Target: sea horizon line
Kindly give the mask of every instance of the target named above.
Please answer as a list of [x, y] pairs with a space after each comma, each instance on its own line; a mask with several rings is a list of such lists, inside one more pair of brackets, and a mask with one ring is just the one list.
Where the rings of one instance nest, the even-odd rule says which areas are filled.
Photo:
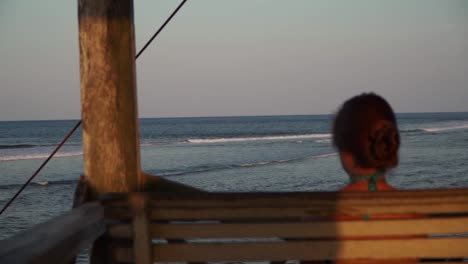
[[[203, 118], [235, 118], [258, 117], [284, 117], [291, 116], [289, 117], [298, 116], [330, 116], [335, 114], [333, 113], [323, 113], [319, 114], [263, 114], [255, 115], [257, 114], [251, 115], [219, 115], [207, 116], [203, 115], [199, 116], [172, 116], [150, 117], [146, 116], [137, 118], [140, 120], [149, 119], [180, 119]], [[72, 118], [64, 119], [60, 118], [54, 119], [55, 118], [49, 119], [44, 119], [38, 118], [40, 119], [22, 119], [0, 120], [0, 122], [35, 122], [58, 121], [78, 121], [81, 119], [76, 118]], [[417, 114], [459, 114], [468, 113], [468, 111], [442, 111], [434, 112], [430, 111], [428, 112], [396, 112], [396, 115]]]

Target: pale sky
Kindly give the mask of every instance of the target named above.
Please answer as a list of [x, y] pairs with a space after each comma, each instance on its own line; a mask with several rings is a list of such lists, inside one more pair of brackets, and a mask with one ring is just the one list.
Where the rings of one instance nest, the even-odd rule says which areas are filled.
[[[137, 62], [137, 80], [140, 117], [319, 114], [333, 113], [342, 101], [353, 95], [367, 91], [374, 91], [386, 97], [397, 112], [423, 112], [468, 111], [468, 0], [341, 0], [190, 0]], [[0, 0], [0, 120], [80, 119], [77, 0]], [[136, 47], [138, 51], [180, 2], [175, 0], [135, 0]]]

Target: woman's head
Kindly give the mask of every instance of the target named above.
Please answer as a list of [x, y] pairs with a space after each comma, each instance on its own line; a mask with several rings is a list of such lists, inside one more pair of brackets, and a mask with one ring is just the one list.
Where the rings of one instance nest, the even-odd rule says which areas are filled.
[[333, 126], [333, 142], [335, 146], [341, 154], [345, 153], [350, 154], [353, 158], [355, 166], [366, 169], [374, 169], [378, 171], [384, 171], [398, 165], [398, 153], [400, 141], [395, 115], [391, 107], [385, 99], [373, 93], [365, 93], [347, 100], [341, 107], [336, 115]]

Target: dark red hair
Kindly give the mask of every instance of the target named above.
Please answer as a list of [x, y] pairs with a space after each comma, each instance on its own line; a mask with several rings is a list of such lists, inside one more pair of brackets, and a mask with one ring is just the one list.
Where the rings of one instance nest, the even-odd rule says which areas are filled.
[[388, 102], [380, 96], [373, 93], [365, 93], [347, 100], [341, 107], [336, 115], [333, 125], [333, 143], [338, 150], [350, 152], [354, 157], [358, 166], [365, 168], [374, 168], [383, 171], [394, 167], [398, 165], [398, 153], [400, 142], [400, 138], [394, 112]]

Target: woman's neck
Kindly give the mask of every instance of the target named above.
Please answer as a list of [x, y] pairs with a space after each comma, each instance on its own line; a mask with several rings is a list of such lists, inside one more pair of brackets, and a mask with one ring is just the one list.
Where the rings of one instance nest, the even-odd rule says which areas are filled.
[[356, 184], [360, 185], [364, 184], [366, 185], [368, 190], [371, 191], [377, 191], [379, 185], [387, 185], [384, 172], [373, 172], [375, 173], [367, 174], [358, 174], [350, 175], [351, 181], [351, 185], [356, 185]]
[[363, 181], [367, 181], [384, 182], [386, 181], [384, 172], [373, 172], [375, 173], [365, 174], [356, 174], [350, 175], [351, 182], [353, 183]]

